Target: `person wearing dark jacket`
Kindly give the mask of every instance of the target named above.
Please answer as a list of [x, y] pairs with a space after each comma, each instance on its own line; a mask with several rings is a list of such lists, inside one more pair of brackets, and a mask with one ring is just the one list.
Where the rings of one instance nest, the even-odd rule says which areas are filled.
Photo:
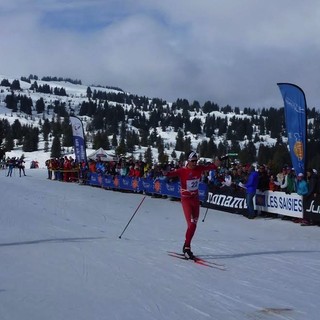
[[318, 190], [318, 180], [317, 171], [314, 169], [308, 169], [307, 172], [308, 194], [307, 192], [306, 196], [311, 196], [315, 197], [317, 194]]
[[[297, 193], [306, 197], [311, 197], [315, 198], [319, 192], [319, 179], [317, 174], [317, 170], [309, 168], [306, 172], [306, 190], [305, 194], [301, 194], [301, 191]], [[310, 226], [314, 225], [314, 221], [310, 220], [304, 218], [300, 221], [302, 226]]]
[[25, 171], [25, 162], [22, 156], [19, 160], [18, 158], [17, 164], [19, 171], [19, 176], [21, 177], [22, 172], [24, 176], [26, 176]]
[[263, 192], [269, 189], [269, 177], [266, 169], [264, 165], [260, 165], [262, 166], [259, 166], [258, 179], [258, 185], [257, 189]]
[[246, 215], [248, 219], [254, 219], [256, 216], [256, 212], [255, 214], [253, 199], [256, 194], [256, 193], [258, 186], [259, 175], [257, 171], [255, 170], [254, 166], [251, 166], [248, 173], [249, 173], [248, 179], [244, 186], [246, 190], [246, 195], [247, 211], [247, 215]]

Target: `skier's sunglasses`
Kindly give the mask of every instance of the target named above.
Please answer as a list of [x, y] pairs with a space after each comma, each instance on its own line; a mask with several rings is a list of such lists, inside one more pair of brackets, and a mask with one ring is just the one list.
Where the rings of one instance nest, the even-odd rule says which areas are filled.
[[188, 160], [191, 162], [197, 162], [199, 160], [196, 159], [192, 159], [194, 160]]

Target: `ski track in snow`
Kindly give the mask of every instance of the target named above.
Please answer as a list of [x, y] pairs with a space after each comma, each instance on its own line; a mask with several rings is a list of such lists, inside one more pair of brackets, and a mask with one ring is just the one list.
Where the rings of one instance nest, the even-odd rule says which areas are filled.
[[[227, 267], [225, 272], [168, 256], [167, 251], [181, 251], [185, 230], [185, 223], [180, 203], [147, 197], [120, 240], [118, 237], [140, 202], [143, 195], [109, 191], [92, 187], [47, 180], [45, 170], [28, 171], [28, 177], [21, 178], [17, 177], [7, 178], [0, 174], [0, 189], [2, 209], [0, 215], [0, 320], [16, 320], [27, 319], [38, 320], [137, 319], [148, 320], [179, 319], [256, 320], [282, 319], [287, 320], [318, 320], [318, 299], [320, 284], [320, 227], [302, 228], [288, 221], [258, 219], [251, 222], [241, 216], [209, 210], [205, 223], [199, 220], [197, 232], [193, 241], [193, 251], [202, 258]], [[206, 211], [201, 207], [201, 216]]]

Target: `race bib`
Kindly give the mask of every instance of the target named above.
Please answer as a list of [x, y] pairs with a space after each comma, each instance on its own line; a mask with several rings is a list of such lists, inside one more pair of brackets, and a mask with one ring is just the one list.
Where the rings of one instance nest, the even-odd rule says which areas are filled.
[[187, 191], [194, 191], [198, 190], [199, 184], [200, 179], [194, 179], [192, 180], [187, 180], [186, 183], [186, 187]]

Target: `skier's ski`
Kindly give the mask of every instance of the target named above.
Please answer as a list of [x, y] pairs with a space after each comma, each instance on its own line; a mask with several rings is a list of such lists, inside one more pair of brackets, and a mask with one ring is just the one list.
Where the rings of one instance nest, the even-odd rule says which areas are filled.
[[[196, 260], [205, 262], [209, 264], [215, 265], [221, 267], [225, 267], [225, 265], [223, 264], [219, 264], [215, 262], [206, 260], [206, 259], [201, 258], [201, 256], [195, 256]], [[172, 251], [168, 251], [169, 254], [171, 254], [179, 256], [183, 258], [185, 258], [185, 256], [183, 253], [174, 252]], [[187, 259], [186, 257], [186, 260], [190, 260], [191, 259]]]
[[203, 259], [196, 256], [195, 257], [194, 259], [190, 259], [186, 258], [184, 254], [170, 251], [167, 252], [169, 256], [177, 258], [184, 260], [191, 260], [195, 262], [197, 264], [199, 264], [207, 267], [219, 269], [219, 270], [224, 271], [226, 270], [225, 266], [209, 261]]

